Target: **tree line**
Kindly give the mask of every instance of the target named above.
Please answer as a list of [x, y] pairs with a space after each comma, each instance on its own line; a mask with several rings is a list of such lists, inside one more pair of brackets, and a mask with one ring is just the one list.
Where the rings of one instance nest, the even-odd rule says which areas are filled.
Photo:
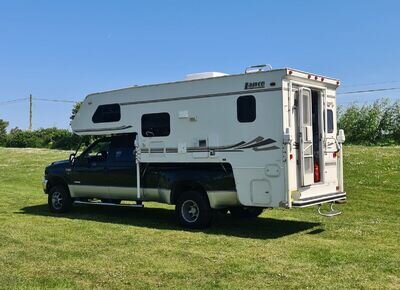
[[[379, 145], [389, 145], [400, 144], [400, 100], [395, 101], [391, 101], [387, 99], [382, 99], [370, 104], [361, 105], [357, 104], [338, 108], [338, 128], [344, 129], [346, 137], [346, 144]], [[0, 119], [0, 146], [7, 147], [32, 148], [43, 148], [73, 150], [77, 148], [81, 142], [87, 145], [92, 141], [92, 137], [80, 137], [65, 129], [52, 128], [40, 129], [32, 131], [22, 130], [18, 128], [14, 128], [7, 132], [8, 122]], [[73, 109], [71, 119], [72, 119], [79, 109], [80, 104], [76, 104]]]
[[[18, 129], [18, 127], [14, 128], [7, 132], [8, 122], [0, 119], [0, 146], [5, 147], [28, 148], [46, 148], [53, 149], [74, 150], [82, 143], [88, 145], [94, 139], [89, 136], [81, 137], [72, 133], [72, 132], [66, 129], [60, 129], [55, 127], [51, 128], [42, 128], [31, 131]], [[81, 105], [80, 101], [73, 106], [70, 119], [73, 119]]]
[[6, 147], [27, 148], [47, 148], [52, 149], [75, 150], [79, 145], [82, 142], [87, 145], [91, 142], [91, 137], [81, 137], [72, 133], [69, 130], [56, 128], [43, 128], [36, 130], [30, 131], [13, 128], [7, 134], [6, 128], [8, 123], [0, 119], [0, 146]]
[[338, 112], [338, 128], [344, 129], [346, 140], [346, 144], [375, 145], [391, 145], [400, 144], [400, 100], [395, 101], [391, 101], [388, 99], [380, 99], [371, 104], [360, 105], [358, 104], [354, 104], [344, 107], [339, 107]]

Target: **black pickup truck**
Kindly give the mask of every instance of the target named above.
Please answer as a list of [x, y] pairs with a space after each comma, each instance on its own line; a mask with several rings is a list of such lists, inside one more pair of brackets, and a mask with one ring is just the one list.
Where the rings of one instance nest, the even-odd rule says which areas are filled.
[[[153, 201], [176, 205], [176, 214], [179, 221], [184, 226], [194, 228], [200, 228], [208, 226], [211, 222], [213, 210], [220, 210], [238, 216], [257, 216], [262, 212], [262, 208], [246, 208], [241, 206], [237, 198], [232, 168], [229, 163], [140, 163], [140, 170], [141, 192], [139, 200], [137, 193], [135, 148], [134, 144], [135, 134], [126, 134], [102, 138], [94, 142], [79, 156], [71, 155], [69, 160], [54, 162], [45, 169], [43, 188], [48, 197], [49, 208], [52, 212], [59, 213], [69, 211], [74, 203], [94, 203], [106, 205], [135, 206], [142, 206], [142, 201]], [[125, 201], [132, 201], [136, 204], [130, 204]]]

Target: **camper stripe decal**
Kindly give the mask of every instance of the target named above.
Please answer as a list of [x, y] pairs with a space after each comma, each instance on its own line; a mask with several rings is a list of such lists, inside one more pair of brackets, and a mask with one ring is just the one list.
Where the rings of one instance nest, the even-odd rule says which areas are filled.
[[[211, 152], [209, 151], [218, 152], [242, 152], [246, 149], [251, 149], [255, 151], [267, 151], [279, 149], [279, 147], [274, 145], [275, 146], [268, 146], [277, 142], [273, 139], [267, 138], [269, 139], [264, 139], [264, 137], [259, 136], [254, 139], [248, 142], [241, 141], [241, 142], [231, 145], [222, 146], [214, 147], [188, 147], [186, 150], [187, 153], [202, 152]], [[178, 153], [178, 148], [172, 148], [142, 148], [141, 151], [143, 153]]]
[[73, 131], [79, 133], [88, 132], [107, 131], [111, 131], [122, 130], [127, 129], [133, 127], [130, 125], [126, 125], [124, 126], [115, 127], [109, 128], [104, 128], [86, 129], [75, 130]]
[[264, 145], [268, 145], [276, 142], [275, 140], [271, 139], [268, 139], [264, 140], [260, 142], [243, 147], [240, 147], [244, 149], [250, 148], [254, 148], [259, 147]]
[[255, 151], [266, 151], [278, 149], [280, 148], [276, 146], [273, 146], [271, 147], [255, 148], [252, 149]]
[[241, 146], [238, 147], [241, 148], [242, 148], [246, 146], [249, 146], [250, 144], [257, 143], [263, 140], [264, 138], [260, 136], [257, 137], [251, 141], [247, 142], [243, 142], [243, 145]]
[[172, 101], [197, 99], [208, 98], [218, 97], [232, 95], [250, 94], [255, 93], [264, 92], [281, 91], [283, 87], [278, 87], [274, 88], [260, 89], [241, 91], [222, 93], [208, 94], [204, 95], [200, 95], [181, 97], [175, 97], [163, 99], [157, 99], [141, 101], [136, 101], [119, 103], [121, 106], [130, 105], [144, 104], [153, 103], [168, 102]]

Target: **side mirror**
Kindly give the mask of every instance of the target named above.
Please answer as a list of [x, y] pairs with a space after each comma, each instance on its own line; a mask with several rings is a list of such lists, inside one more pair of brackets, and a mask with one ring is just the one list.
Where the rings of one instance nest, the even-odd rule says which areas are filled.
[[70, 164], [73, 165], [76, 159], [76, 155], [77, 154], [74, 153], [70, 154], [69, 159]]

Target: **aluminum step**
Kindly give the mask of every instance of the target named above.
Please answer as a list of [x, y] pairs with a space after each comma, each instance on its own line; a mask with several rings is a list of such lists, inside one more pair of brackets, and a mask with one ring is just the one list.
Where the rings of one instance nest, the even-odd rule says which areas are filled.
[[334, 202], [340, 200], [345, 200], [346, 198], [346, 192], [336, 192], [334, 193], [326, 194], [317, 196], [307, 197], [309, 198], [300, 199], [292, 201], [292, 207], [305, 207], [327, 203]]

